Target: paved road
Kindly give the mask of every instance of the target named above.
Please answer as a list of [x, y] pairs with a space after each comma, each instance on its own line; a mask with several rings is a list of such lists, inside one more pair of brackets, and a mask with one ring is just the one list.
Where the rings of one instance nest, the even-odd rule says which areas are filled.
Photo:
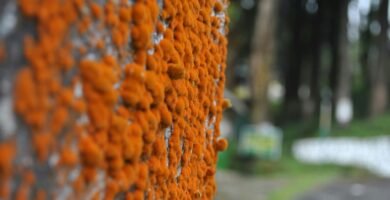
[[368, 180], [360, 181], [342, 180], [336, 181], [315, 189], [299, 198], [296, 200], [390, 200], [390, 179], [370, 179]]
[[[295, 199], [296, 200], [390, 200], [390, 179], [369, 178], [356, 180], [353, 180], [349, 178], [338, 178], [324, 185], [318, 186], [313, 186], [314, 188]], [[217, 194], [215, 200], [268, 200], [267, 198], [271, 193], [279, 188], [282, 188], [288, 184], [288, 180], [284, 179], [274, 179], [245, 175], [232, 171], [218, 171], [216, 177], [218, 188]]]
[[269, 179], [261, 177], [256, 177], [248, 175], [244, 175], [233, 171], [218, 171], [216, 177], [218, 188], [217, 194], [215, 200], [267, 200], [267, 196], [274, 190], [279, 187], [285, 184], [285, 181], [274, 179]]

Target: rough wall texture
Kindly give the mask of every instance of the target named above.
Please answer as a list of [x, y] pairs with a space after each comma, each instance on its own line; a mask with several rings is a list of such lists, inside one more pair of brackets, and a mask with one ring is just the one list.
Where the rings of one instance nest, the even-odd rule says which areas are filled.
[[225, 0], [37, 0], [1, 0], [0, 13], [0, 198], [6, 199], [212, 199], [216, 189], [214, 179], [217, 152], [226, 148], [227, 141], [219, 138], [219, 125], [222, 111], [229, 103], [223, 99], [224, 75], [227, 42], [225, 37], [227, 20], [225, 13], [227, 4]]

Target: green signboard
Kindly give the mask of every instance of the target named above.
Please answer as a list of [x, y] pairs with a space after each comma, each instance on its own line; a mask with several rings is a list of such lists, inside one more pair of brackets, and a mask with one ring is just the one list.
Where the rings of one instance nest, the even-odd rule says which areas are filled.
[[264, 124], [257, 125], [247, 125], [241, 128], [240, 133], [240, 137], [238, 145], [238, 153], [243, 156], [253, 156], [265, 160], [275, 160], [279, 159], [281, 155], [282, 145], [282, 132], [278, 129], [270, 124]]

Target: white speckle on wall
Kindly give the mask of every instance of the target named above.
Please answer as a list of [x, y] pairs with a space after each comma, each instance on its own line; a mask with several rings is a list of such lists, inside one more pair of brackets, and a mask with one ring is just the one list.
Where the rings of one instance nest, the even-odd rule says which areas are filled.
[[4, 37], [11, 33], [12, 31], [16, 26], [17, 22], [17, 18], [16, 13], [17, 7], [16, 2], [10, 0], [4, 8], [4, 11], [2, 16], [0, 18], [0, 38]]
[[15, 117], [13, 111], [13, 102], [11, 97], [10, 96], [6, 96], [6, 97], [0, 99], [0, 133], [4, 134], [2, 136], [8, 137], [14, 134], [16, 130], [16, 126]]

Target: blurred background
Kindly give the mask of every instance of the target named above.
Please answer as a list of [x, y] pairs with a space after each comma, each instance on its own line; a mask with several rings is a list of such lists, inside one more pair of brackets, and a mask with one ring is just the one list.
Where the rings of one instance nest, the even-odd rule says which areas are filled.
[[335, 200], [352, 199], [378, 200], [390, 198], [390, 136], [390, 119], [388, 94], [390, 89], [389, 41], [390, 33], [389, 22], [390, 18], [389, 0], [231, 0], [229, 11], [230, 19], [229, 50], [225, 97], [231, 100], [232, 107], [226, 111], [221, 129], [230, 142], [229, 149], [219, 156], [217, 179], [219, 185], [217, 199], [268, 199], [272, 200], [293, 199]]

